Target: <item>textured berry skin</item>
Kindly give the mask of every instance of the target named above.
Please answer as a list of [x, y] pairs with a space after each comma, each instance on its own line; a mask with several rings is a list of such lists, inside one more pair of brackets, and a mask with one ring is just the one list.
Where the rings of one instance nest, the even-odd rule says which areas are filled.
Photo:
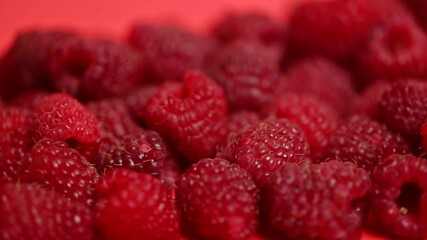
[[227, 135], [226, 123], [227, 105], [222, 90], [214, 81], [197, 71], [189, 71], [184, 78], [183, 83], [168, 83], [162, 86], [149, 101], [146, 106], [145, 118], [149, 126], [160, 133], [176, 150], [190, 162], [194, 162], [206, 157], [212, 156], [216, 148]]
[[343, 0], [339, 1], [317, 2], [310, 2], [304, 3], [297, 7], [291, 16], [289, 27], [289, 49], [296, 49], [299, 53], [313, 55], [321, 55], [334, 58], [335, 59], [344, 60], [353, 54], [357, 49], [378, 21], [378, 17], [369, 5], [369, 1], [361, 0]]
[[425, 60], [427, 56], [427, 36], [419, 26], [413, 20], [404, 20], [397, 18], [377, 27], [372, 34], [358, 55], [359, 67], [360, 71], [367, 77], [373, 79], [378, 78], [397, 79], [403, 77], [421, 77], [427, 75], [427, 64]]
[[272, 104], [277, 93], [277, 88], [280, 78], [277, 60], [275, 56], [271, 54], [267, 48], [255, 42], [243, 41], [237, 41], [226, 46], [221, 49], [214, 59], [210, 68], [211, 75], [220, 85], [224, 89], [224, 93], [228, 101], [231, 110], [247, 110], [259, 112], [266, 111], [265, 107]]
[[374, 119], [378, 119], [379, 106], [378, 106], [383, 94], [390, 88], [391, 84], [390, 82], [383, 80], [377, 80], [368, 85], [362, 92], [358, 97], [355, 103], [356, 113], [369, 116]]
[[329, 137], [338, 125], [338, 116], [336, 112], [326, 104], [308, 96], [289, 94], [277, 99], [275, 105], [275, 115], [279, 118], [286, 118], [298, 125], [304, 133], [310, 146], [312, 160], [319, 160], [324, 155], [328, 142]]
[[146, 125], [144, 118], [145, 110], [146, 105], [151, 97], [156, 93], [159, 87], [160, 86], [154, 85], [145, 85], [128, 94], [128, 95], [124, 97], [124, 100], [131, 114], [135, 120], [139, 123], [143, 125]]
[[165, 188], [160, 181], [147, 174], [137, 173], [127, 169], [112, 169], [105, 174], [97, 185], [97, 201], [95, 213], [97, 227], [102, 234], [103, 239], [110, 240], [126, 239], [133, 240], [140, 239], [142, 240], [179, 239], [179, 219], [177, 211], [171, 200]]
[[361, 233], [361, 217], [357, 211], [352, 206], [353, 201], [364, 197], [370, 186], [370, 182], [369, 175], [362, 169], [357, 167], [351, 163], [344, 163], [336, 161], [330, 161], [322, 164], [304, 165], [300, 165], [292, 163], [287, 164], [277, 173], [273, 183], [264, 190], [262, 194], [262, 208], [270, 225], [282, 234], [282, 240], [285, 236], [291, 239], [324, 239], [332, 240], [341, 239], [343, 240], [360, 239]]
[[387, 128], [382, 124], [361, 115], [355, 115], [341, 122], [337, 129], [332, 134], [330, 137], [326, 155], [333, 159], [352, 162], [364, 169], [369, 173], [371, 173], [374, 167], [385, 158], [393, 154], [402, 154], [410, 152], [409, 148], [403, 139], [399, 136], [387, 130]]
[[89, 110], [70, 95], [61, 93], [56, 93], [50, 95], [43, 100], [35, 111], [34, 116], [34, 129], [39, 138], [49, 138], [54, 140], [63, 141], [70, 139], [73, 139], [79, 142], [86, 143], [96, 142], [100, 138], [99, 124], [95, 116]]
[[37, 183], [47, 188], [56, 190], [55, 192], [64, 196], [73, 201], [89, 205], [92, 205], [94, 188], [99, 178], [95, 168], [82, 156], [75, 150], [69, 147], [66, 143], [47, 139], [43, 139], [33, 146], [28, 155], [22, 159], [21, 175], [18, 180], [24, 182], [32, 182]]
[[281, 45], [284, 35], [282, 28], [277, 24], [271, 20], [268, 16], [263, 14], [254, 12], [248, 13], [240, 13], [242, 14], [235, 13], [233, 14], [231, 13], [227, 15], [218, 23], [214, 27], [212, 31], [212, 35], [217, 38], [220, 42], [224, 43], [228, 43], [240, 39], [248, 39], [255, 40], [267, 45], [271, 45], [280, 43]]
[[204, 159], [193, 165], [183, 174], [177, 184], [176, 196], [178, 205], [181, 212], [182, 224], [185, 232], [196, 237], [206, 239], [219, 239], [230, 240], [245, 239], [254, 234], [256, 230], [258, 222], [258, 190], [250, 176], [247, 172], [235, 164], [230, 164], [227, 160], [217, 158], [215, 159]]
[[379, 117], [390, 129], [408, 138], [419, 138], [420, 134], [419, 133], [421, 126], [427, 118], [427, 83], [419, 80], [411, 79], [402, 79], [392, 84], [389, 90], [384, 93], [379, 103]]
[[140, 128], [133, 120], [130, 112], [127, 107], [126, 103], [120, 99], [104, 99], [99, 101], [90, 102], [86, 105], [97, 119], [99, 123], [100, 134], [101, 138], [119, 138], [127, 135], [132, 134], [140, 130]]
[[102, 174], [110, 168], [127, 168], [137, 172], [142, 172], [149, 173], [156, 177], [160, 177], [163, 171], [163, 165], [168, 152], [168, 150], [163, 140], [157, 132], [149, 130], [144, 130], [140, 129], [132, 134], [123, 136], [120, 138], [113, 139], [109, 138], [102, 139], [99, 148], [98, 153], [92, 162], [96, 167], [99, 173]]
[[403, 239], [421, 238], [426, 236], [427, 232], [427, 199], [426, 195], [427, 187], [427, 164], [425, 160], [411, 155], [392, 155], [380, 163], [375, 169], [372, 175], [372, 187], [370, 191], [370, 195], [371, 205], [379, 224], [392, 234]]
[[316, 57], [304, 59], [290, 66], [286, 71], [287, 73], [281, 87], [281, 93], [291, 93], [308, 95], [323, 101], [330, 105], [339, 113], [344, 114], [348, 113], [351, 105], [355, 97], [355, 91], [350, 74], [339, 66], [324, 58]]
[[201, 37], [172, 26], [152, 26], [139, 24], [133, 27], [130, 32], [129, 41], [130, 45], [137, 49], [143, 58], [144, 78], [148, 81], [154, 83], [160, 83], [166, 81], [182, 79], [187, 71], [193, 69], [203, 69], [207, 61], [212, 57], [213, 53], [216, 49], [216, 44], [209, 39]]
[[249, 172], [257, 184], [261, 185], [268, 181], [271, 174], [281, 168], [287, 163], [294, 162], [301, 162], [308, 161], [310, 154], [309, 146], [303, 131], [295, 124], [286, 119], [277, 119], [271, 118], [261, 122], [253, 127], [249, 128], [239, 135], [230, 135], [225, 146], [223, 146], [222, 151], [217, 154], [217, 157], [223, 158], [237, 164]]
[[0, 107], [0, 177], [0, 181], [5, 180], [12, 180], [17, 178], [19, 173], [18, 172], [20, 161], [30, 149], [33, 143], [31, 130], [32, 122], [31, 112], [25, 109], [21, 109], [13, 107]]
[[13, 44], [0, 61], [0, 79], [3, 79], [0, 83], [0, 94], [7, 98], [12, 97], [22, 91], [37, 87], [46, 87], [47, 78], [45, 61], [50, 53], [53, 44], [61, 42], [65, 40], [76, 38], [76, 34], [72, 33], [60, 31], [50, 31], [46, 32], [38, 30], [32, 30], [18, 34]]
[[49, 81], [54, 90], [59, 91], [66, 92], [81, 99], [95, 99], [116, 96], [123, 94], [131, 90], [138, 85], [141, 77], [140, 59], [138, 54], [126, 46], [118, 45], [114, 43], [100, 40], [90, 40], [79, 38], [68, 41], [59, 43], [54, 45], [52, 52], [47, 60]]
[[34, 240], [55, 240], [59, 239], [70, 240], [92, 240], [94, 235], [93, 231], [94, 227], [93, 217], [90, 209], [83, 205], [74, 203], [58, 195], [54, 191], [50, 191], [36, 184], [14, 183], [0, 185], [0, 238], [4, 240], [29, 239]]

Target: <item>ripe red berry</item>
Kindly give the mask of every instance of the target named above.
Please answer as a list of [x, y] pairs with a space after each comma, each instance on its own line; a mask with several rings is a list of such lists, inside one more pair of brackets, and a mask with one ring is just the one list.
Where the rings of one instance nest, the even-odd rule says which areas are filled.
[[388, 156], [397, 153], [401, 154], [410, 152], [409, 148], [403, 139], [398, 135], [391, 132], [382, 124], [361, 115], [355, 115], [344, 120], [331, 135], [329, 141], [326, 152], [326, 156], [330, 158], [342, 161], [347, 161], [355, 163], [359, 167], [364, 169], [369, 173], [371, 173], [375, 166]]
[[316, 57], [301, 60], [293, 64], [286, 70], [286, 74], [280, 90], [283, 93], [292, 93], [311, 96], [325, 102], [335, 109], [339, 114], [348, 114], [350, 111], [352, 103], [356, 95], [351, 76], [348, 72], [331, 61], [324, 58]]
[[81, 99], [96, 99], [104, 97], [108, 97], [117, 96], [128, 92], [138, 85], [141, 77], [140, 59], [138, 54], [129, 47], [116, 44], [111, 42], [98, 40], [89, 40], [80, 38], [76, 38], [68, 41], [57, 43], [52, 46], [53, 49], [47, 61], [48, 73], [50, 83], [53, 88], [58, 91], [66, 92]]
[[140, 24], [133, 27], [130, 32], [129, 41], [130, 45], [137, 49], [142, 57], [145, 80], [154, 83], [161, 83], [165, 81], [174, 81], [182, 79], [187, 71], [193, 69], [203, 69], [208, 61], [211, 57], [216, 49], [216, 44], [208, 38], [204, 38], [178, 28], [170, 26], [153, 26]]
[[366, 115], [374, 119], [378, 119], [379, 103], [381, 99], [383, 94], [390, 88], [391, 84], [390, 82], [383, 80], [378, 80], [369, 84], [362, 92], [357, 98], [355, 102], [355, 108], [356, 108], [355, 112], [359, 114]]
[[383, 94], [379, 103], [378, 112], [379, 118], [392, 130], [400, 134], [413, 140], [420, 139], [420, 130], [421, 126], [427, 119], [427, 83], [423, 81], [412, 79], [401, 79], [400, 81], [394, 82], [388, 90]]
[[103, 237], [103, 239], [112, 240], [126, 239], [131, 240], [138, 240], [179, 239], [179, 221], [176, 209], [168, 195], [167, 191], [160, 181], [147, 174], [139, 173], [126, 169], [112, 169], [105, 174], [101, 179], [96, 188], [97, 198], [95, 213], [96, 219], [96, 225]]
[[90, 110], [85, 107], [70, 95], [61, 93], [55, 93], [44, 98], [37, 109], [35, 110], [34, 119], [34, 129], [36, 132], [36, 137], [41, 138], [49, 138], [54, 140], [63, 141], [73, 139], [79, 142], [86, 143], [96, 142], [99, 139], [100, 135], [97, 118], [92, 114]]
[[47, 139], [43, 139], [33, 146], [29, 153], [21, 161], [20, 175], [15, 181], [30, 182], [37, 183], [45, 187], [56, 190], [55, 192], [64, 196], [73, 201], [86, 204], [90, 206], [93, 202], [94, 187], [98, 180], [99, 176], [96, 172], [96, 169], [82, 156], [76, 150], [69, 147], [66, 143]]
[[211, 75], [219, 84], [223, 89], [231, 110], [247, 110], [259, 112], [268, 112], [267, 106], [271, 105], [278, 92], [277, 86], [280, 79], [278, 62], [275, 56], [271, 54], [266, 47], [254, 42], [244, 41], [237, 41], [223, 47], [216, 56], [211, 64], [210, 71]]
[[36, 184], [16, 183], [8, 183], [0, 186], [0, 239], [7, 240], [25, 239], [40, 240], [55, 240], [59, 239], [80, 240], [92, 240], [94, 236], [94, 226], [93, 215], [89, 208], [83, 205], [72, 202], [58, 195], [54, 191], [50, 191]]
[[425, 196], [427, 189], [427, 164], [425, 160], [411, 155], [392, 155], [380, 163], [375, 169], [372, 175], [372, 187], [370, 191], [370, 197], [372, 209], [375, 214], [377, 222], [390, 233], [402, 239], [413, 239], [425, 237], [427, 233], [427, 200]]
[[230, 240], [245, 239], [254, 234], [256, 230], [258, 222], [258, 191], [253, 181], [247, 172], [235, 164], [230, 164], [227, 160], [217, 158], [215, 159], [204, 159], [193, 165], [183, 174], [177, 183], [176, 198], [181, 213], [182, 225], [186, 233], [199, 239], [225, 239]]
[[243, 111], [234, 112], [229, 115], [228, 126], [229, 132], [229, 136], [230, 134], [237, 135], [244, 132], [246, 129], [252, 127], [260, 122], [262, 118], [261, 118], [260, 114], [253, 112], [243, 110]]
[[370, 177], [362, 168], [357, 168], [354, 164], [335, 161], [330, 161], [322, 164], [302, 165], [291, 163], [287, 164], [277, 172], [273, 182], [262, 191], [262, 208], [268, 223], [281, 234], [281, 239], [287, 238], [294, 239], [340, 239], [345, 240], [360, 239], [362, 228], [362, 219], [357, 210], [353, 208], [352, 203], [365, 196], [370, 186]]
[[287, 94], [277, 99], [274, 108], [275, 115], [280, 118], [285, 118], [297, 124], [305, 134], [308, 144], [309, 142], [312, 160], [322, 160], [321, 158], [325, 153], [328, 142], [330, 136], [337, 126], [338, 122], [338, 116], [336, 112], [326, 104], [308, 96], [291, 94]]
[[261, 185], [269, 181], [271, 174], [281, 168], [287, 163], [294, 162], [301, 162], [309, 160], [310, 152], [309, 146], [303, 131], [294, 123], [286, 119], [272, 119], [265, 120], [237, 135], [231, 135], [217, 156], [237, 164], [249, 172], [257, 184]]
[[151, 128], [157, 131], [182, 155], [189, 161], [194, 162], [203, 158], [212, 156], [217, 146], [219, 146], [227, 134], [226, 123], [227, 105], [222, 90], [214, 81], [197, 71], [189, 71], [184, 78], [183, 83], [167, 83], [161, 87], [151, 99], [147, 103], [144, 116], [146, 121]]

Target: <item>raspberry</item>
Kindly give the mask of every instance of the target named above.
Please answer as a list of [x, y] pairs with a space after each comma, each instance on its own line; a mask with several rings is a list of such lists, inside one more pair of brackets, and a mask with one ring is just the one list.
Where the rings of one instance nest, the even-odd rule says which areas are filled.
[[275, 106], [275, 115], [280, 118], [286, 118], [298, 125], [304, 133], [310, 146], [311, 154], [311, 158], [314, 160], [318, 160], [324, 155], [326, 147], [328, 143], [328, 138], [337, 126], [338, 116], [334, 110], [329, 107], [329, 106], [310, 97], [301, 95], [287, 94], [277, 99]]
[[425, 15], [425, 11], [427, 8], [426, 2], [423, 0], [401, 0], [412, 12], [416, 17], [419, 23], [425, 28], [427, 27], [427, 16]]
[[119, 138], [139, 131], [140, 127], [134, 122], [125, 102], [119, 99], [105, 99], [87, 103], [87, 106], [98, 120], [99, 124], [101, 138]]
[[259, 186], [269, 181], [270, 175], [285, 165], [285, 163], [307, 161], [310, 154], [310, 149], [304, 134], [300, 128], [295, 124], [286, 119], [274, 119], [270, 118], [261, 122], [238, 135], [231, 135], [223, 147], [221, 152], [217, 153], [217, 157], [223, 158], [239, 165], [250, 173], [254, 180]]
[[134, 119], [138, 121], [141, 125], [147, 125], [144, 121], [144, 113], [146, 105], [151, 97], [156, 93], [159, 87], [160, 86], [152, 85], [145, 85], [128, 94], [127, 96], [123, 97], [124, 100], [130, 112]]
[[31, 129], [32, 123], [31, 112], [25, 109], [21, 109], [13, 107], [0, 107], [0, 176], [0, 180], [12, 180], [18, 178], [19, 162], [30, 149], [33, 143]]
[[370, 198], [373, 210], [377, 219], [377, 223], [380, 223], [390, 233], [403, 239], [421, 238], [427, 236], [427, 200], [425, 195], [427, 183], [427, 164], [425, 160], [411, 155], [398, 155], [397, 154], [389, 157], [380, 163], [375, 169], [372, 175], [372, 187], [370, 191]]
[[277, 24], [271, 20], [268, 16], [261, 13], [250, 12], [248, 13], [239, 14], [237, 13], [233, 13], [229, 14], [223, 18], [220, 22], [216, 24], [212, 30], [212, 35], [217, 38], [220, 42], [224, 43], [228, 43], [240, 39], [251, 39], [259, 41], [267, 45], [278, 44], [282, 44], [283, 39], [284, 35], [282, 28]]
[[93, 217], [90, 209], [85, 206], [71, 202], [52, 191], [47, 190], [35, 184], [14, 183], [0, 185], [0, 238], [4, 240], [26, 239], [39, 240], [54, 240], [59, 239], [82, 240], [89, 240], [93, 239]]
[[373, 79], [378, 78], [384, 78], [395, 79], [403, 77], [421, 77], [426, 75], [427, 71], [427, 64], [424, 60], [427, 56], [427, 37], [423, 31], [412, 21], [408, 20], [406, 21], [400, 18], [391, 20], [375, 29], [372, 35], [369, 39], [366, 44], [361, 50], [358, 56], [359, 68], [362, 73], [369, 78]]
[[329, 239], [333, 240], [338, 239], [348, 240], [353, 239], [360, 239], [361, 233], [361, 217], [356, 209], [351, 205], [359, 199], [363, 198], [370, 186], [370, 182], [369, 175], [362, 169], [357, 167], [351, 163], [344, 163], [336, 161], [330, 161], [322, 164], [304, 165], [300, 165], [292, 163], [287, 164], [277, 173], [271, 185], [266, 188], [262, 194], [262, 208], [270, 225], [281, 233], [281, 238], [288, 237], [292, 239]]
[[172, 26], [150, 26], [140, 24], [132, 27], [129, 38], [129, 43], [138, 50], [143, 58], [144, 70], [146, 80], [155, 83], [160, 83], [169, 80], [178, 80], [182, 79], [187, 71], [193, 69], [203, 69], [207, 62], [211, 57], [216, 49], [215, 43], [209, 39], [201, 37]]
[[226, 123], [227, 105], [220, 87], [213, 81], [201, 73], [196, 71], [189, 71], [184, 78], [183, 83], [168, 83], [162, 86], [146, 105], [145, 118], [149, 126], [158, 132], [175, 147], [175, 149], [189, 161], [194, 162], [206, 157], [212, 156], [216, 148], [225, 137], [227, 132]]
[[390, 87], [391, 83], [387, 81], [383, 80], [377, 80], [372, 83], [365, 88], [361, 94], [357, 99], [355, 103], [356, 112], [360, 114], [366, 115], [374, 119], [378, 119], [378, 111], [379, 113], [378, 104], [380, 101], [382, 96]]
[[92, 162], [96, 167], [99, 173], [102, 174], [110, 168], [127, 168], [137, 172], [142, 172], [149, 173], [156, 177], [160, 177], [163, 170], [163, 164], [168, 153], [166, 146], [159, 134], [155, 131], [139, 129], [132, 134], [126, 135], [116, 139], [106, 138], [101, 141], [97, 155]]
[[215, 159], [204, 159], [193, 165], [183, 174], [177, 185], [176, 195], [178, 204], [181, 212], [182, 224], [184, 231], [191, 235], [195, 235], [197, 239], [201, 238], [206, 239], [245, 239], [254, 234], [256, 230], [258, 222], [258, 191], [249, 174], [244, 170], [235, 164], [231, 164], [225, 160], [217, 158]]
[[137, 173], [127, 169], [112, 169], [105, 174], [97, 185], [97, 202], [95, 211], [97, 228], [99, 229], [105, 239], [109, 240], [122, 239], [127, 239], [131, 240], [138, 239], [179, 239], [179, 221], [177, 211], [169, 198], [166, 190], [160, 181], [147, 174]]
[[235, 112], [230, 114], [228, 123], [229, 133], [230, 134], [238, 135], [238, 134], [242, 133], [248, 128], [253, 126], [257, 124], [261, 121], [261, 116], [255, 112], [245, 111], [241, 111]]
[[390, 88], [383, 95], [379, 104], [379, 116], [390, 129], [402, 135], [411, 139], [416, 139], [420, 138], [420, 133], [419, 133], [421, 126], [427, 118], [427, 83], [419, 80], [411, 79], [402, 79], [392, 84]]
[[289, 27], [289, 45], [288, 49], [294, 49], [299, 54], [323, 55], [329, 57], [340, 60], [346, 60], [354, 53], [378, 21], [379, 17], [366, 0], [337, 0], [325, 2], [310, 2], [304, 3], [297, 7], [291, 16]]
[[96, 142], [100, 135], [98, 127], [98, 122], [95, 116], [89, 110], [68, 94], [56, 93], [45, 97], [36, 110], [34, 116], [34, 128], [39, 138], [49, 138], [54, 140], [63, 141], [70, 139], [73, 139], [79, 142], [86, 143]]
[[327, 156], [334, 159], [352, 162], [364, 169], [369, 173], [371, 173], [375, 166], [388, 156], [396, 153], [401, 154], [410, 152], [409, 148], [403, 139], [398, 135], [396, 135], [388, 131], [385, 126], [364, 116], [355, 115], [343, 121], [333, 133], [330, 137], [327, 149]]
[[45, 187], [53, 189], [58, 193], [74, 201], [85, 203], [90, 206], [93, 201], [93, 190], [99, 177], [94, 167], [90, 165], [88, 161], [75, 150], [69, 147], [66, 143], [47, 139], [43, 139], [33, 146], [28, 155], [24, 157], [21, 161], [22, 166], [20, 170], [21, 174], [17, 180], [24, 182], [33, 182], [38, 183]]
[[267, 111], [265, 107], [272, 104], [277, 93], [277, 87], [280, 77], [277, 59], [269, 52], [267, 48], [254, 42], [243, 41], [239, 41], [230, 44], [221, 49], [221, 50], [214, 59], [210, 69], [211, 75], [223, 88], [231, 110], [247, 110], [259, 112]]
[[317, 98], [332, 106], [338, 113], [347, 114], [356, 95], [355, 90], [352, 83], [352, 79], [349, 73], [334, 63], [326, 59], [318, 57], [313, 57], [302, 60], [289, 67], [285, 78], [282, 84], [281, 92], [286, 93], [293, 93], [307, 95]]
[[119, 45], [105, 41], [86, 40], [86, 39], [77, 38], [69, 41], [59, 43], [54, 45], [52, 52], [48, 60], [48, 73], [50, 82], [54, 89], [58, 91], [64, 91], [77, 97], [83, 99], [96, 99], [104, 97], [108, 97], [117, 96], [128, 92], [138, 85], [141, 77], [140, 63], [140, 59], [138, 54], [126, 46]]
[[12, 97], [22, 91], [38, 87], [46, 87], [47, 78], [45, 61], [51, 50], [53, 44], [56, 44], [65, 40], [78, 37], [73, 33], [58, 31], [51, 31], [47, 32], [35, 30], [19, 33], [12, 46], [0, 61], [0, 79], [3, 79], [0, 83], [0, 92], [2, 96]]

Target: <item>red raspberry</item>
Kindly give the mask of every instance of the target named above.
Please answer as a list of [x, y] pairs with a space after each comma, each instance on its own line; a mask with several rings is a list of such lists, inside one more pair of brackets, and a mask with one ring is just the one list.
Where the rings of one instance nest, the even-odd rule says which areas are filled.
[[372, 187], [370, 191], [370, 201], [378, 223], [382, 225], [388, 232], [402, 239], [424, 238], [427, 234], [427, 200], [426, 196], [427, 186], [427, 162], [423, 159], [410, 155], [392, 155], [380, 163], [375, 169], [372, 175]]
[[156, 93], [159, 87], [160, 86], [154, 85], [145, 85], [128, 94], [128, 95], [123, 97], [124, 100], [130, 112], [134, 119], [138, 121], [140, 124], [145, 126], [146, 124], [144, 121], [144, 113], [146, 105], [151, 97]]
[[345, 60], [354, 53], [378, 21], [379, 17], [366, 0], [334, 0], [336, 1], [318, 2], [309, 2], [301, 4], [292, 14], [289, 25], [289, 45], [288, 49], [293, 49], [300, 53], [317, 55], [319, 54], [341, 60]]
[[267, 218], [270, 225], [281, 233], [281, 239], [287, 238], [296, 239], [318, 239], [343, 240], [360, 239], [362, 229], [361, 224], [362, 218], [352, 204], [366, 194], [370, 186], [370, 182], [369, 175], [362, 169], [357, 167], [351, 163], [344, 163], [336, 161], [330, 161], [322, 164], [304, 165], [299, 165], [292, 163], [287, 164], [277, 173], [272, 184], [265, 189], [262, 196], [262, 208]]
[[317, 98], [325, 102], [334, 108], [337, 112], [345, 114], [348, 113], [353, 100], [356, 95], [355, 90], [352, 83], [352, 79], [349, 73], [334, 63], [326, 59], [318, 57], [308, 58], [296, 63], [287, 69], [287, 73], [282, 85], [281, 92], [286, 93], [288, 92], [293, 93], [307, 95]]
[[140, 127], [134, 122], [125, 102], [119, 99], [105, 99], [87, 103], [87, 106], [98, 120], [99, 124], [101, 138], [119, 138], [127, 135], [132, 134], [140, 130]]
[[420, 138], [420, 130], [421, 126], [427, 119], [427, 83], [413, 79], [402, 79], [392, 84], [390, 88], [383, 95], [379, 104], [379, 116], [390, 129], [400, 134], [413, 140]]
[[389, 132], [385, 126], [364, 116], [355, 115], [343, 121], [333, 133], [330, 137], [326, 155], [333, 159], [352, 162], [364, 169], [369, 173], [371, 173], [374, 167], [384, 159], [390, 155], [398, 153], [408, 153], [410, 152], [409, 148], [403, 139], [398, 135]]
[[211, 57], [216, 47], [215, 43], [209, 39], [197, 36], [178, 28], [170, 26], [150, 26], [141, 24], [133, 27], [130, 32], [129, 43], [138, 50], [143, 58], [144, 70], [146, 80], [155, 83], [160, 83], [169, 80], [178, 80], [182, 79], [187, 71], [193, 69], [203, 69], [206, 63]]
[[288, 94], [277, 99], [275, 105], [275, 115], [280, 118], [286, 118], [295, 123], [303, 130], [310, 146], [312, 160], [319, 160], [324, 155], [328, 142], [328, 138], [337, 126], [338, 116], [334, 110], [329, 107], [329, 106], [310, 97], [300, 95]]
[[196, 71], [189, 71], [184, 78], [184, 83], [167, 83], [161, 87], [146, 105], [145, 118], [149, 126], [158, 132], [175, 147], [175, 149], [189, 161], [194, 162], [206, 157], [212, 156], [216, 148], [222, 141], [225, 137], [227, 132], [226, 123], [227, 105], [221, 88], [213, 81], [201, 73]]
[[258, 185], [268, 182], [271, 174], [281, 168], [285, 163], [294, 162], [300, 162], [307, 161], [310, 154], [310, 149], [304, 134], [300, 128], [295, 124], [286, 119], [271, 119], [271, 118], [261, 122], [238, 135], [230, 135], [225, 146], [223, 146], [222, 151], [217, 154], [217, 157], [226, 159], [233, 163], [236, 163], [249, 172]]
[[212, 35], [216, 37], [219, 41], [223, 43], [228, 43], [240, 39], [251, 39], [259, 41], [267, 45], [278, 44], [282, 44], [284, 33], [281, 26], [280, 26], [267, 16], [261, 13], [253, 12], [247, 13], [231, 13], [225, 16], [220, 22], [216, 24], [212, 30]]
[[31, 130], [32, 122], [31, 112], [25, 109], [21, 109], [12, 107], [0, 107], [0, 176], [0, 180], [10, 180], [19, 178], [18, 177], [19, 162], [30, 149], [33, 143]]
[[425, 59], [427, 56], [427, 36], [420, 27], [410, 20], [404, 20], [399, 18], [389, 21], [375, 29], [372, 35], [369, 39], [366, 44], [361, 50], [358, 56], [359, 68], [362, 73], [369, 78], [373, 79], [378, 78], [384, 78], [395, 79], [403, 77], [421, 77], [427, 75], [427, 63]]
[[26, 108], [32, 111], [36, 110], [44, 99], [46, 97], [50, 95], [50, 93], [46, 91], [42, 90], [30, 90], [28, 91], [24, 91], [17, 95], [10, 101], [10, 105], [21, 108]]
[[38, 87], [46, 87], [47, 78], [46, 71], [45, 61], [51, 50], [53, 44], [77, 37], [74, 33], [70, 33], [61, 31], [53, 31], [45, 32], [37, 30], [23, 32], [18, 34], [12, 46], [0, 61], [0, 79], [3, 79], [0, 83], [0, 94], [9, 98], [22, 91]]
[[391, 83], [387, 81], [383, 80], [377, 80], [372, 83], [366, 87], [357, 99], [355, 103], [356, 112], [360, 114], [366, 115], [374, 119], [378, 119], [378, 111], [379, 113], [378, 105], [380, 101], [382, 96], [390, 87]]
[[427, 6], [426, 1], [422, 0], [401, 0], [412, 12], [416, 17], [419, 23], [425, 28], [427, 28], [427, 16], [425, 13]]
[[43, 139], [37, 143], [21, 161], [22, 166], [20, 170], [21, 174], [17, 181], [38, 183], [45, 187], [53, 189], [58, 193], [74, 201], [85, 203], [90, 206], [93, 201], [93, 190], [99, 177], [94, 167], [82, 156], [75, 150], [69, 147], [66, 143], [47, 139]]
[[77, 38], [69, 41], [56, 43], [53, 47], [52, 53], [49, 57], [48, 62], [48, 73], [51, 84], [56, 91], [65, 91], [82, 99], [95, 99], [105, 97], [117, 96], [128, 92], [138, 85], [141, 77], [140, 63], [140, 59], [138, 54], [126, 46], [118, 45], [110, 42], [90, 40]]
[[231, 109], [234, 110], [248, 110], [260, 112], [267, 111], [266, 107], [272, 104], [277, 93], [277, 88], [280, 78], [278, 62], [274, 55], [269, 52], [267, 48], [254, 42], [242, 41], [238, 41], [225, 46], [218, 54], [213, 61], [210, 70], [212, 76], [223, 88]]
[[86, 143], [96, 142], [100, 136], [100, 132], [98, 128], [99, 123], [94, 115], [89, 110], [68, 94], [56, 93], [46, 97], [35, 111], [34, 118], [34, 128], [39, 139], [40, 138], [49, 138], [54, 140], [63, 141], [70, 139], [73, 139], [79, 142]]
[[179, 239], [179, 221], [177, 211], [168, 195], [167, 191], [160, 181], [147, 174], [137, 173], [127, 169], [112, 169], [105, 174], [97, 185], [97, 202], [95, 211], [97, 228], [99, 229], [105, 239], [109, 240], [124, 239], [132, 240], [139, 239], [153, 240], [158, 239]]
[[250, 175], [236, 164], [231, 164], [225, 160], [217, 158], [215, 159], [204, 159], [193, 165], [183, 174], [177, 185], [176, 195], [178, 204], [181, 212], [182, 225], [185, 232], [198, 238], [209, 239], [225, 239], [230, 240], [245, 239], [254, 234], [256, 230], [258, 222], [258, 191]]
[[90, 209], [83, 205], [74, 203], [58, 195], [54, 191], [50, 191], [35, 184], [15, 183], [0, 185], [0, 239], [7, 240], [25, 239], [40, 240], [55, 240], [59, 239], [80, 240], [92, 240], [94, 235], [93, 229], [94, 229], [93, 217]]
[[230, 134], [237, 135], [244, 132], [246, 129], [258, 124], [261, 120], [261, 116], [257, 113], [243, 110], [243, 111], [234, 112], [230, 114], [228, 123], [229, 133]]
[[133, 134], [125, 135], [119, 138], [111, 139], [113, 138], [106, 138], [102, 139], [99, 148], [98, 153], [92, 162], [97, 168], [99, 173], [102, 174], [110, 168], [127, 168], [137, 172], [142, 172], [149, 173], [156, 177], [160, 177], [163, 171], [163, 165], [168, 152], [168, 150], [163, 140], [157, 132], [149, 130], [136, 129]]

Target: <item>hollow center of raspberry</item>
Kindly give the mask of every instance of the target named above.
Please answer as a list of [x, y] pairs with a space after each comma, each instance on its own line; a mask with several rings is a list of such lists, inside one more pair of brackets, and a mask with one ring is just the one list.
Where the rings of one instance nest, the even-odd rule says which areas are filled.
[[69, 75], [70, 75], [77, 78], [82, 78], [84, 75], [89, 66], [90, 62], [90, 61], [87, 57], [82, 54], [81, 55], [77, 54], [69, 57], [65, 59], [63, 65]]
[[387, 34], [386, 32], [385, 41], [385, 45], [388, 51], [393, 54], [396, 54], [400, 52], [404, 51], [410, 47], [412, 41], [410, 36], [406, 29], [399, 28], [392, 28]]
[[396, 200], [396, 203], [399, 208], [401, 213], [405, 215], [417, 215], [419, 214], [419, 210], [420, 200], [422, 193], [422, 189], [417, 185], [419, 184], [411, 183], [405, 183], [401, 188], [401, 190], [400, 194]]

